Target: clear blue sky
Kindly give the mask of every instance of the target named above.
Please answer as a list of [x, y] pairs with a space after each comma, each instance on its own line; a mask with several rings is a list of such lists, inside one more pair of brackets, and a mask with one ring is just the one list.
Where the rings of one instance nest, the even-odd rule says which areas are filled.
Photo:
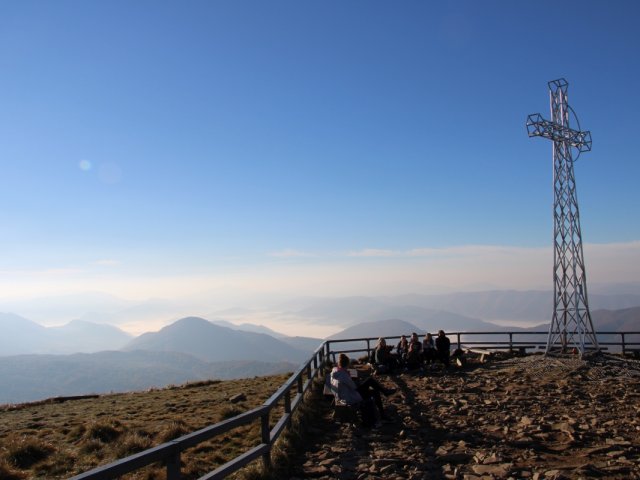
[[55, 284], [101, 290], [99, 279], [121, 282], [187, 278], [206, 278], [241, 272], [245, 279], [278, 265], [314, 266], [307, 274], [314, 277], [324, 265], [342, 263], [358, 269], [358, 259], [409, 262], [418, 249], [448, 250], [480, 245], [528, 249], [549, 248], [551, 240], [552, 181], [550, 141], [526, 137], [525, 119], [532, 112], [549, 117], [547, 81], [564, 76], [569, 82], [569, 101], [593, 137], [593, 149], [575, 164], [585, 243], [628, 244], [640, 240], [637, 146], [640, 72], [640, 3], [632, 1], [603, 2], [415, 1], [233, 1], [154, 1], [5, 1], [0, 3], [0, 155], [2, 178], [0, 193], [0, 283], [6, 296], [52, 291]]

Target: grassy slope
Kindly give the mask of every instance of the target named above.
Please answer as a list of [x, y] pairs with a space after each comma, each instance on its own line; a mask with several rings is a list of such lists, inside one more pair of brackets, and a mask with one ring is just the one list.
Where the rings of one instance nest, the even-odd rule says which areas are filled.
[[[77, 400], [60, 403], [25, 404], [16, 408], [0, 410], [0, 479], [45, 478], [49, 479], [66, 478], [199, 429], [260, 405], [276, 391], [290, 375], [283, 375], [237, 380], [202, 382], [175, 387], [134, 393], [105, 395], [98, 398]], [[183, 478], [196, 478], [200, 476], [259, 443], [259, 427], [257, 423], [195, 447], [183, 455]], [[164, 478], [164, 471], [158, 466], [126, 478]], [[227, 400], [237, 393], [245, 393], [247, 400], [234, 404]]]

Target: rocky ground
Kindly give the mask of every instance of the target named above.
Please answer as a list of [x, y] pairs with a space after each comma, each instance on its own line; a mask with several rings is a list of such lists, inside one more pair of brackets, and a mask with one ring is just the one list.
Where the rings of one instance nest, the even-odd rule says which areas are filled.
[[334, 421], [329, 401], [319, 400], [319, 413], [307, 427], [306, 439], [289, 478], [356, 479], [577, 479], [585, 478], [640, 479], [640, 362], [612, 356], [600, 356], [583, 361], [577, 358], [548, 358], [538, 355], [501, 358], [494, 357], [482, 365], [471, 361], [466, 367], [444, 372], [440, 367], [423, 373], [404, 373], [377, 377], [388, 387], [396, 387], [399, 391], [384, 401], [392, 421], [370, 430]]

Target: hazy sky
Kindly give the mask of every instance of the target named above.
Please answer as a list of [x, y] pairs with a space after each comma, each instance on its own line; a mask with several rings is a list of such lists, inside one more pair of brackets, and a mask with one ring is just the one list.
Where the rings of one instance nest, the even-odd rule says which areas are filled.
[[2, 181], [0, 192], [0, 300], [99, 290], [132, 299], [186, 295], [211, 291], [332, 294], [428, 292], [443, 287], [551, 288], [552, 192], [551, 141], [527, 138], [525, 119], [530, 112], [549, 117], [548, 81], [563, 77], [569, 81], [569, 99], [584, 129], [592, 131], [594, 149], [575, 164], [588, 278], [595, 282], [640, 281], [639, 163], [635, 139], [639, 132], [640, 2], [378, 1], [232, 1], [40, 1], [0, 2], [0, 154]]

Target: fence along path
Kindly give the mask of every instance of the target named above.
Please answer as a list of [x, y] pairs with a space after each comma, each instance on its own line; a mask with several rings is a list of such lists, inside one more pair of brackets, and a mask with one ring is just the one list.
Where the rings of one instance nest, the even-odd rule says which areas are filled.
[[[271, 468], [271, 448], [285, 429], [291, 424], [292, 416], [304, 398], [305, 394], [313, 383], [314, 378], [324, 376], [327, 363], [338, 353], [362, 353], [368, 356], [375, 346], [377, 338], [364, 338], [324, 341], [312, 355], [263, 405], [226, 420], [175, 439], [152, 448], [75, 476], [69, 480], [107, 480], [114, 479], [158, 462], [165, 464], [167, 480], [177, 480], [181, 478], [180, 465], [181, 453], [186, 450], [241, 426], [248, 425], [259, 420], [261, 425], [261, 442], [244, 453], [203, 476], [199, 480], [222, 479], [261, 457], [265, 469]], [[507, 348], [515, 350], [524, 345], [528, 348], [543, 347], [547, 340], [529, 341], [521, 339], [533, 336], [545, 336], [547, 332], [452, 332], [447, 335], [457, 342], [456, 349], [466, 346], [481, 346], [488, 349], [495, 348]], [[637, 351], [640, 344], [640, 332], [599, 332], [597, 336], [611, 336], [613, 340], [600, 342], [600, 345], [620, 347], [623, 354]], [[271, 428], [271, 413], [282, 403], [283, 409], [282, 415]], [[395, 339], [401, 336], [395, 336], [386, 339]], [[479, 336], [481, 340], [470, 340]], [[339, 348], [340, 344], [348, 348]], [[616, 335], [621, 338], [616, 342]], [[337, 350], [331, 348], [337, 345]], [[452, 340], [452, 347], [456, 344]]]

